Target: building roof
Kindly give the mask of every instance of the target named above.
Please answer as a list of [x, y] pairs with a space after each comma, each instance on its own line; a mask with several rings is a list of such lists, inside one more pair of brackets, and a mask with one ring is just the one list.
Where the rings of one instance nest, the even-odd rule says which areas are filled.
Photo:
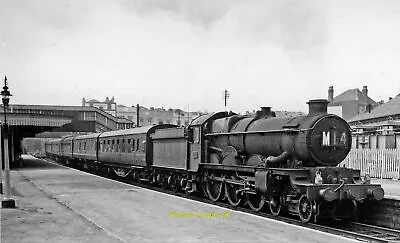
[[369, 113], [364, 113], [357, 116], [349, 120], [348, 122], [353, 122], [360, 121], [377, 118], [382, 117], [396, 115], [400, 114], [400, 94], [395, 97], [389, 101], [375, 108]]
[[[48, 105], [25, 105], [15, 104], [11, 104], [9, 105], [11, 112], [16, 113], [30, 113], [26, 110], [34, 110], [41, 111], [45, 110], [56, 111], [79, 111], [81, 112], [86, 111], [97, 112], [116, 122], [120, 122], [127, 123], [126, 121], [120, 120], [114, 116], [96, 107], [80, 106], [70, 106]], [[132, 124], [132, 121], [127, 122]], [[0, 113], [2, 112], [0, 108]]]
[[127, 123], [131, 124], [134, 123], [130, 120], [124, 117], [117, 117], [118, 124], [119, 123]]
[[95, 99], [90, 99], [90, 100], [86, 102], [91, 103], [104, 103], [102, 102], [101, 102]]
[[366, 95], [365, 95], [357, 88], [353, 89], [350, 89], [337, 96], [333, 99], [334, 100], [327, 105], [331, 106], [335, 106], [340, 105], [345, 102], [352, 101], [357, 101], [360, 103], [367, 104], [378, 105], [376, 102]]
[[380, 126], [400, 126], [400, 121], [392, 120], [384, 120], [386, 121], [381, 121], [373, 123], [360, 124], [360, 125], [355, 124], [353, 127], [356, 128], [376, 128]]

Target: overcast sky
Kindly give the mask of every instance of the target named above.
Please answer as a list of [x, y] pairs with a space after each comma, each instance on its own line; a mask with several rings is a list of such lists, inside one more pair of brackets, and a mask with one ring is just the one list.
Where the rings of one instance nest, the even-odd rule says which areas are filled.
[[11, 103], [28, 104], [80, 105], [83, 97], [104, 100], [106, 96], [114, 96], [118, 104], [153, 106], [157, 107], [215, 111], [224, 109], [223, 90], [229, 89], [228, 109], [239, 112], [257, 109], [261, 106], [271, 106], [276, 110], [307, 110], [306, 101], [317, 98], [327, 98], [328, 86], [334, 86], [335, 96], [349, 89], [368, 86], [370, 97], [376, 101], [387, 100], [400, 92], [400, 1], [393, 0], [327, 1], [300, 1], [180, 0], [92, 0], [2, 0], [0, 4], [0, 75], [7, 75], [12, 95]]

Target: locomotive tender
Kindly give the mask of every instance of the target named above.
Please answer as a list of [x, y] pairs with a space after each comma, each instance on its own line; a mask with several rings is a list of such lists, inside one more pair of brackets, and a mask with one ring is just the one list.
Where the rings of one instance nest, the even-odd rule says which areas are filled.
[[72, 163], [87, 169], [98, 170], [124, 177], [130, 176], [133, 180], [146, 182], [175, 191], [202, 192], [213, 201], [226, 200], [232, 205], [246, 204], [255, 211], [260, 211], [267, 205], [274, 216], [285, 213], [298, 215], [303, 222], [314, 221], [323, 217], [337, 217], [351, 219], [357, 215], [357, 205], [365, 200], [382, 200], [384, 192], [380, 185], [371, 184], [360, 176], [360, 171], [336, 166], [349, 154], [351, 143], [351, 135], [350, 128], [344, 120], [335, 115], [327, 114], [327, 100], [309, 100], [309, 115], [292, 118], [277, 118], [269, 107], [264, 107], [252, 117], [220, 112], [201, 116], [193, 120], [187, 128], [177, 127], [173, 125], [156, 125], [52, 140], [45, 145], [46, 154], [66, 163]]

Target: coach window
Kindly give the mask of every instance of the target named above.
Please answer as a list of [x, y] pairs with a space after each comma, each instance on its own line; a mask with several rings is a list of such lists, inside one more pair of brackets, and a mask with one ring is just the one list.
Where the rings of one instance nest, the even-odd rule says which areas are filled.
[[135, 139], [132, 139], [132, 153], [135, 149]]
[[114, 152], [115, 150], [115, 146], [114, 148], [115, 144], [115, 140], [113, 140], [115, 139], [111, 140], [111, 152]]
[[118, 138], [116, 141], [116, 147], [115, 151], [118, 152], [120, 151], [120, 142], [119, 144], [120, 140]]
[[136, 150], [139, 150], [139, 142], [140, 144], [139, 139], [136, 140], [136, 146], [137, 144]]

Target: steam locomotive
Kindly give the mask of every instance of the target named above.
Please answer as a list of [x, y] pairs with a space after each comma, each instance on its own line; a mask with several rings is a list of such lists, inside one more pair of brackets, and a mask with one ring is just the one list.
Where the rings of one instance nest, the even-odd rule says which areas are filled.
[[204, 193], [211, 201], [227, 200], [233, 207], [244, 203], [256, 212], [268, 207], [272, 215], [289, 214], [298, 215], [303, 222], [316, 221], [322, 218], [339, 218], [352, 219], [357, 216], [357, 205], [366, 200], [382, 200], [384, 192], [380, 185], [370, 184], [369, 178], [361, 178], [359, 170], [337, 166], [349, 153], [351, 145], [351, 131], [347, 123], [337, 115], [327, 114], [327, 100], [309, 100], [309, 115], [292, 118], [277, 118], [269, 107], [264, 107], [252, 117], [223, 112], [209, 114], [197, 117], [188, 127], [184, 128], [166, 124], [56, 139], [45, 144], [46, 154], [62, 162], [91, 170], [114, 174], [175, 191], [194, 192]]

